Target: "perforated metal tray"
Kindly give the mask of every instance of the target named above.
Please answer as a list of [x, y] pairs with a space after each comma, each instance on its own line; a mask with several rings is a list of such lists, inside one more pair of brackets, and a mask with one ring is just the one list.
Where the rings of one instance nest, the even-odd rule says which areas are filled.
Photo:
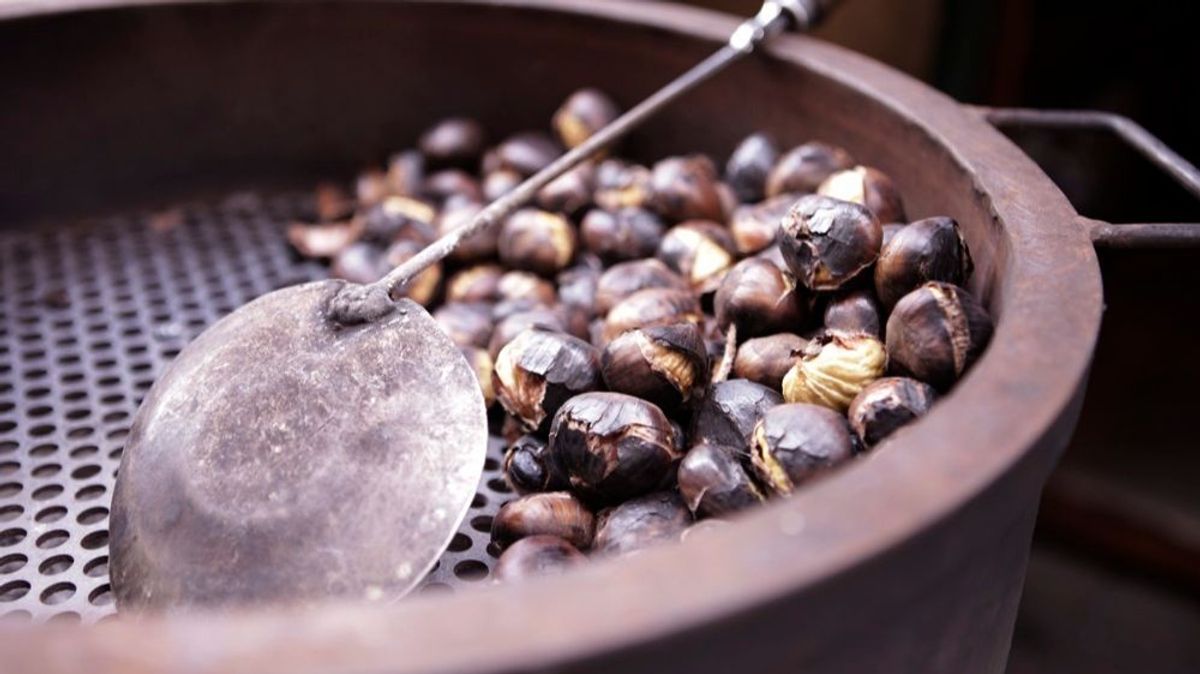
[[[132, 416], [151, 383], [188, 340], [238, 306], [272, 289], [326, 277], [327, 269], [316, 262], [301, 260], [290, 251], [283, 234], [288, 221], [312, 209], [307, 196], [294, 194], [262, 195], [243, 193], [168, 210], [0, 234], [0, 618], [94, 622], [116, 614], [108, 578], [108, 511], [114, 479]], [[450, 548], [418, 591], [446, 591], [487, 580], [494, 557], [487, 551], [491, 518], [509, 491], [499, 472], [502, 443], [493, 439], [477, 497]]]

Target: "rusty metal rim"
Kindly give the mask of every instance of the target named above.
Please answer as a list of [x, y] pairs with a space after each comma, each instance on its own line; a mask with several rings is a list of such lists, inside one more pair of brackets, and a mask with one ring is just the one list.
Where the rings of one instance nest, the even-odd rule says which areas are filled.
[[[1072, 407], [1084, 382], [1099, 327], [1101, 300], [1099, 272], [1089, 238], [1064, 196], [1026, 156], [977, 116], [924, 85], [864, 57], [812, 39], [786, 37], [770, 50], [772, 57], [875, 99], [947, 151], [963, 171], [974, 176], [976, 190], [1007, 235], [1011, 254], [999, 288], [1004, 309], [990, 350], [953, 394], [930, 415], [859, 464], [793, 498], [750, 514], [737, 524], [687, 546], [655, 550], [617, 563], [600, 563], [564, 577], [438, 599], [417, 600], [390, 607], [329, 607], [306, 614], [262, 612], [236, 616], [191, 616], [165, 620], [123, 621], [65, 635], [47, 628], [8, 642], [3, 650], [55, 645], [61, 664], [116, 669], [137, 664], [147, 671], [188, 667], [191, 671], [336, 670], [415, 672], [511, 670], [559, 663], [640, 644], [738, 614], [764, 602], [813, 590], [932, 527], [1015, 474], [1017, 465], [1033, 462], [1042, 481], [1055, 457], [1042, 442]], [[704, 10], [631, 2], [592, 3], [587, 0], [476, 0], [473, 4], [562, 13], [719, 44], [736, 24], [736, 19]], [[173, 0], [50, 0], [0, 5], [0, 18], [135, 5], [176, 4]]]

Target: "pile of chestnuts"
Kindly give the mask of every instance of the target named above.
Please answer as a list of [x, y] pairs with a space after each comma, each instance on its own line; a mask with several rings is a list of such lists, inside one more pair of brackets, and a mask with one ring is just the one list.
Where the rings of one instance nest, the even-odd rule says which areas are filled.
[[[679, 538], [699, 519], [719, 519], [794, 490], [873, 448], [928, 410], [970, 367], [989, 342], [993, 323], [967, 288], [973, 261], [958, 224], [947, 216], [908, 221], [896, 184], [879, 169], [858, 164], [845, 150], [815, 141], [788, 149], [758, 132], [735, 148], [722, 170], [706, 155], [673, 156], [647, 167], [607, 153], [548, 184], [531, 203], [494, 229], [473, 236], [443, 263], [427, 270], [404, 291], [428, 308], [477, 373], [495, 432], [508, 442], [503, 471], [518, 497], [500, 507], [491, 534], [500, 556], [495, 574], [501, 581], [558, 571], [600, 555], [620, 555]], [[296, 223], [287, 234], [300, 255], [329, 260], [333, 276], [370, 283], [596, 132], [619, 114], [618, 105], [602, 92], [587, 88], [573, 94], [552, 117], [551, 132], [529, 131], [491, 140], [483, 125], [469, 117], [442, 120], [420, 136], [417, 146], [358, 176], [353, 195], [325, 185], [317, 190], [315, 223]]]

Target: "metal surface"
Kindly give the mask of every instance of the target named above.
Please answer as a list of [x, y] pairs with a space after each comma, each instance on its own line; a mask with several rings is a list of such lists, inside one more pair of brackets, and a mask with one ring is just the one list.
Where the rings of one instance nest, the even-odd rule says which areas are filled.
[[[997, 318], [995, 341], [967, 378], [931, 414], [835, 477], [682, 546], [595, 564], [558, 578], [382, 607], [342, 605], [305, 613], [284, 612], [113, 623], [80, 630], [0, 631], [0, 653], [12, 671], [299, 671], [485, 672], [549, 669], [577, 672], [877, 671], [1000, 672], [1004, 665], [1040, 487], [1075, 422], [1100, 319], [1101, 293], [1092, 242], [1065, 198], [1025, 156], [985, 122], [934, 91], [854, 54], [811, 40], [784, 35], [759, 58], [733, 64], [728, 85], [704, 87], [630, 138], [629, 151], [648, 161], [672, 152], [705, 151], [721, 157], [749, 130], [767, 129], [789, 144], [816, 137], [846, 146], [854, 155], [896, 177], [912, 217], [947, 213], [961, 222], [978, 264], [973, 286]], [[519, 0], [497, 3], [198, 3], [0, 22], [0, 82], [28, 95], [0, 117], [11, 155], [36, 158], [16, 171], [14, 162], [0, 162], [0, 203], [8, 219], [128, 207], [152, 184], [158, 200], [238, 184], [308, 180], [407, 144], [428, 121], [456, 111], [489, 120], [498, 134], [540, 125], [568, 92], [586, 81], [633, 102], [723, 41], [737, 23], [720, 15], [645, 3]], [[496, 96], [489, 86], [444, 86], [459, 81], [504, 83], [522, 96]], [[120, 171], [96, 151], [96, 137], [121, 149]], [[91, 102], [86, 117], [68, 113], [68, 100]], [[389, 86], [376, 86], [384, 63]], [[29, 9], [0, 7], [9, 17]]]

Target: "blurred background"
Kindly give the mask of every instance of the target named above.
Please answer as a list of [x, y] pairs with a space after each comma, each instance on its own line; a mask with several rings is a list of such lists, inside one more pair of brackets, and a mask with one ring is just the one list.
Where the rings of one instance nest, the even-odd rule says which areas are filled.
[[[1200, 253], [1179, 250], [1168, 255], [1109, 250], [1101, 252], [1107, 308], [1088, 393], [1077, 434], [1044, 495], [1009, 668], [1012, 674], [1200, 673], [1200, 445], [1192, 421], [1200, 417], [1195, 387], [1200, 380]], [[1134, 119], [1194, 163], [1200, 162], [1200, 96], [1193, 81], [1199, 58], [1194, 36], [1200, 10], [1194, 2], [1111, 3], [1079, 0], [846, 0], [817, 35], [882, 61], [931, 84], [962, 102], [991, 106], [1111, 110]], [[1059, 184], [1082, 214], [1114, 222], [1200, 222], [1200, 204], [1107, 132], [1005, 129]], [[740, 14], [753, 13], [759, 0], [692, 0], [696, 4]]]

